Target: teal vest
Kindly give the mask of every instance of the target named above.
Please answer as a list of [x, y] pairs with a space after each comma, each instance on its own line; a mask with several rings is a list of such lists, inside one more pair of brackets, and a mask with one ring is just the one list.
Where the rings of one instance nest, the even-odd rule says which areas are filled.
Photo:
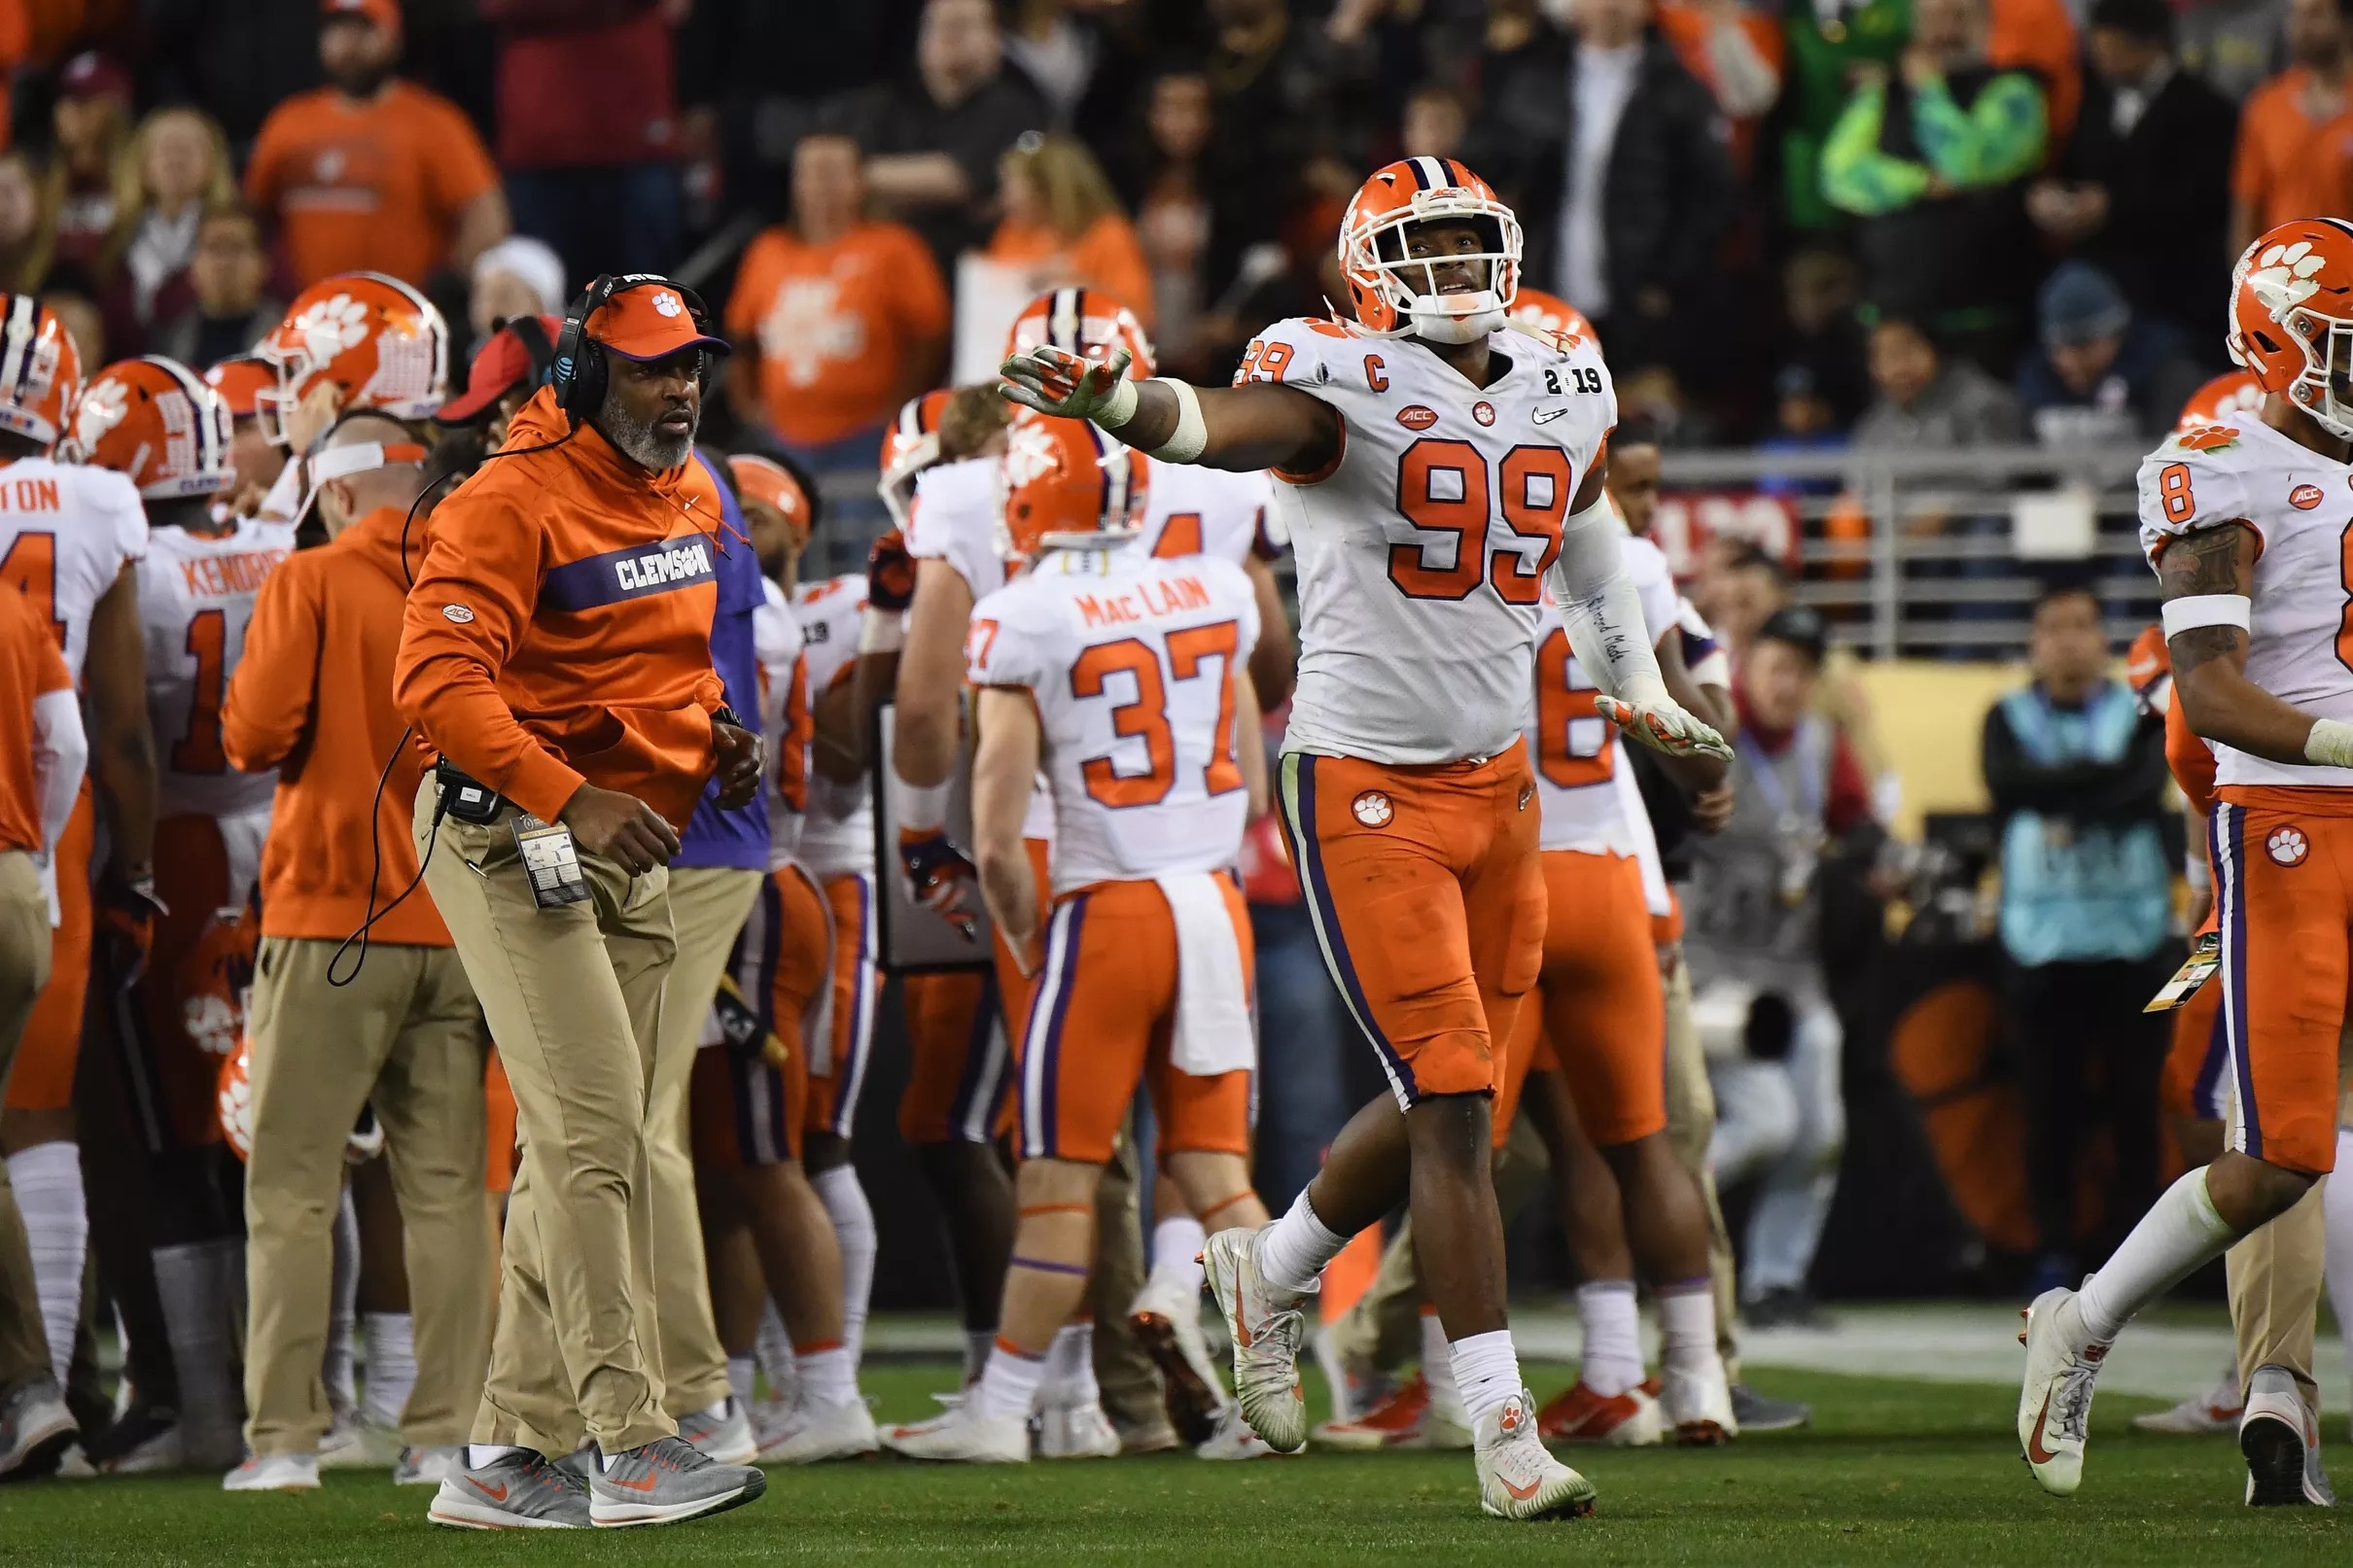
[[[2172, 917], [2171, 879], [2158, 823], [2081, 825], [2023, 810], [2011, 817], [2003, 836], [2000, 932], [2005, 950], [2021, 964], [2144, 958], [2166, 937]], [[2051, 767], [2075, 762], [2115, 762], [2124, 756], [2141, 720], [2135, 698], [2120, 683], [2103, 682], [2079, 713], [2054, 707], [2035, 686], [2015, 691], [2002, 700], [2002, 712], [2022, 751], [2035, 762]]]

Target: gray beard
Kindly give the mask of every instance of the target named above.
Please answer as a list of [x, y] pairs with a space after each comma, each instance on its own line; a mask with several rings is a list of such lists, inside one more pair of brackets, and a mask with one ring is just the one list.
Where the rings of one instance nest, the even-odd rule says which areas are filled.
[[695, 429], [676, 440], [657, 436], [650, 424], [635, 420], [616, 400], [609, 397], [599, 422], [600, 429], [614, 446], [633, 461], [651, 470], [661, 471], [676, 468], [685, 462], [693, 444]]

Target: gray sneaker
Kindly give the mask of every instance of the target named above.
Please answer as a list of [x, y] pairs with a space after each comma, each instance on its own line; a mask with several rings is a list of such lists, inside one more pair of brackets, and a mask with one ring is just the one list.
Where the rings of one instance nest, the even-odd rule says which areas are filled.
[[589, 1487], [591, 1521], [602, 1528], [679, 1522], [735, 1508], [758, 1498], [765, 1489], [765, 1475], [755, 1467], [719, 1464], [676, 1437], [660, 1439], [613, 1456], [591, 1472]]
[[1810, 1406], [1803, 1402], [1774, 1398], [1763, 1395], [1744, 1383], [1735, 1382], [1731, 1388], [1734, 1412], [1741, 1431], [1748, 1434], [1797, 1429], [1809, 1424], [1812, 1413]]
[[395, 1485], [422, 1485], [437, 1484], [462, 1473], [466, 1468], [467, 1449], [464, 1445], [424, 1446], [404, 1446], [391, 1474]]
[[566, 1529], [591, 1526], [591, 1504], [584, 1485], [535, 1451], [525, 1450], [505, 1455], [488, 1465], [474, 1469], [461, 1463], [442, 1480], [428, 1512], [430, 1521], [456, 1529]]
[[52, 1474], [78, 1435], [78, 1425], [64, 1404], [54, 1378], [45, 1372], [26, 1379], [0, 1396], [0, 1481], [40, 1478]]
[[721, 1413], [716, 1415], [710, 1411], [697, 1411], [678, 1418], [679, 1438], [721, 1465], [750, 1465], [755, 1457], [759, 1448], [746, 1405], [730, 1396], [720, 1408]]

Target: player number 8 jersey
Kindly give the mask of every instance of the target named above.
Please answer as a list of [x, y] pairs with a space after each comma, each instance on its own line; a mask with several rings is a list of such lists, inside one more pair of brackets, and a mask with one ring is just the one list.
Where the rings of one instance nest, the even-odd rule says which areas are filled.
[[1543, 574], [1558, 554], [1563, 518], [1617, 418], [1613, 390], [1598, 348], [1585, 338], [1506, 331], [1492, 335], [1491, 350], [1503, 369], [1486, 388], [1476, 387], [1418, 340], [1376, 336], [1346, 323], [1292, 318], [1271, 327], [1248, 347], [1235, 380], [1288, 384], [1332, 405], [1344, 423], [1341, 448], [1320, 472], [1277, 472], [1276, 496], [1296, 554], [1301, 619], [1298, 680], [1285, 749], [1411, 766], [1497, 754], [1520, 739]]

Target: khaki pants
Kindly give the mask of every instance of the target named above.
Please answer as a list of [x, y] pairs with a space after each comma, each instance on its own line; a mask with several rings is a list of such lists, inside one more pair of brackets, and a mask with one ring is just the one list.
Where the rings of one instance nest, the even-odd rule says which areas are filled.
[[1692, 1014], [1692, 986], [1689, 967], [1678, 955], [1666, 979], [1667, 1006], [1666, 1097], [1668, 1139], [1676, 1154], [1699, 1184], [1707, 1212], [1710, 1229], [1709, 1250], [1719, 1351], [1729, 1377], [1738, 1380], [1739, 1367], [1737, 1341], [1737, 1274], [1734, 1251], [1722, 1211], [1708, 1155], [1717, 1118], [1715, 1101]]
[[[2292, 1208], [2234, 1244], [2225, 1257], [2241, 1393], [2258, 1368], [2271, 1364], [2291, 1372], [2306, 1406], [2317, 1414], [2322, 1406], [2313, 1371], [2317, 1310], [2322, 1290], [2327, 1237], [2324, 1200], [2329, 1178], [2323, 1177]], [[2338, 1125], [2353, 1125], [2353, 1082], [2340, 1087]], [[2340, 1066], [2353, 1056], [2340, 1050]]]
[[490, 1341], [489, 1222], [480, 1198], [486, 1123], [481, 1087], [488, 1046], [473, 992], [455, 954], [446, 948], [373, 944], [355, 979], [338, 989], [328, 982], [337, 941], [270, 937], [261, 943], [250, 1018], [253, 1131], [245, 1190], [249, 1323], [246, 1356], [247, 1443], [257, 1455], [314, 1452], [332, 1418], [319, 1374], [333, 1307], [333, 1231], [345, 1172], [345, 1140], [365, 1102], [372, 1104], [386, 1135], [386, 1155], [402, 1217], [415, 1332], [417, 1381], [402, 1415], [402, 1437], [413, 1446], [462, 1442], [478, 1396]]
[[[5, 1091], [12, 1061], [52, 966], [52, 936], [47, 904], [31, 855], [21, 851], [0, 852], [0, 1093]], [[0, 1394], [35, 1376], [52, 1372], [23, 1222], [9, 1182], [6, 1161], [0, 1159]]]
[[761, 872], [720, 867], [672, 869], [669, 876], [669, 895], [677, 953], [667, 980], [649, 1099], [647, 1136], [652, 1182], [655, 1307], [663, 1358], [664, 1407], [674, 1419], [709, 1408], [729, 1396], [726, 1358], [713, 1317], [691, 1155], [687, 1092], [701, 1033], [734, 943], [764, 880]]
[[651, 1184], [644, 1131], [665, 980], [675, 955], [665, 868], [635, 878], [608, 859], [579, 854], [591, 899], [547, 911], [536, 907], [513, 837], [511, 809], [487, 826], [448, 819], [432, 827], [437, 793], [430, 776], [419, 789], [413, 824], [420, 854], [430, 854], [426, 879], [487, 1018], [516, 1098], [522, 1156], [509, 1200], [498, 1317], [488, 1375], [471, 1441], [518, 1445], [560, 1456], [591, 1436], [607, 1453], [633, 1448], [677, 1431], [663, 1410], [663, 1383], [653, 1284]]

